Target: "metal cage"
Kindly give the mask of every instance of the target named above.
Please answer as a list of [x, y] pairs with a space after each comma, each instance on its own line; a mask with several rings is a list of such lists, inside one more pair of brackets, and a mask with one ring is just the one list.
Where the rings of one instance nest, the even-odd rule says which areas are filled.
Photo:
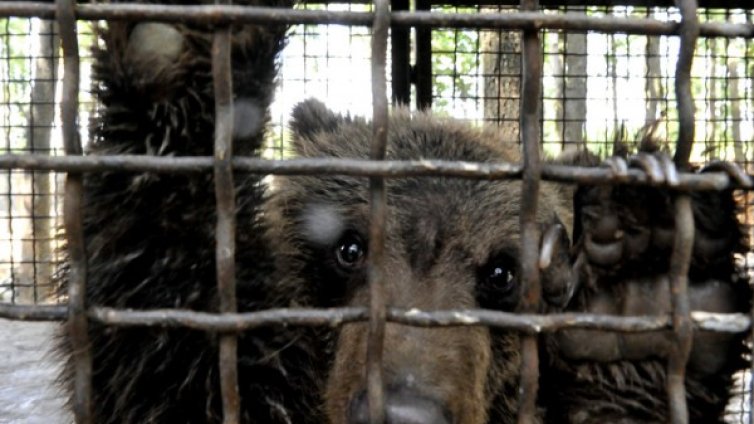
[[[694, 114], [690, 78], [691, 62], [698, 37], [754, 38], [754, 23], [699, 23], [696, 0], [675, 0], [682, 19], [677, 22], [662, 22], [651, 18], [595, 17], [572, 13], [542, 13], [536, 0], [522, 0], [514, 13], [432, 13], [429, 0], [418, 0], [412, 12], [405, 0], [388, 1], [373, 0], [373, 11], [286, 10], [234, 6], [222, 0], [208, 6], [174, 6], [123, 4], [76, 4], [74, 0], [58, 0], [53, 4], [46, 2], [0, 2], [0, 16], [36, 17], [57, 20], [62, 41], [64, 70], [61, 120], [66, 156], [54, 157], [37, 154], [0, 154], [0, 169], [66, 172], [64, 217], [71, 278], [67, 305], [36, 305], [0, 304], [0, 317], [22, 320], [69, 320], [76, 368], [74, 409], [77, 423], [91, 423], [91, 356], [88, 350], [87, 327], [89, 320], [115, 326], [179, 326], [220, 333], [220, 372], [225, 423], [238, 422], [239, 397], [236, 380], [236, 333], [256, 327], [282, 324], [314, 326], [369, 320], [368, 393], [371, 422], [383, 422], [381, 353], [385, 321], [417, 326], [494, 326], [522, 332], [523, 357], [519, 422], [533, 422], [538, 382], [538, 333], [570, 328], [634, 332], [673, 329], [677, 346], [668, 361], [668, 392], [673, 423], [688, 423], [684, 384], [685, 366], [694, 329], [727, 332], [752, 332], [752, 317], [741, 314], [711, 314], [690, 312], [686, 278], [691, 254], [688, 238], [693, 228], [689, 190], [753, 189], [754, 179], [729, 163], [721, 163], [714, 171], [701, 174], [678, 172], [676, 178], [657, 178], [645, 170], [631, 169], [624, 175], [616, 175], [608, 169], [545, 164], [540, 158], [539, 100], [542, 92], [542, 29], [673, 36], [680, 38], [675, 85], [679, 127], [674, 167], [686, 170], [694, 136]], [[230, 133], [232, 92], [228, 25], [236, 23], [336, 24], [372, 27], [371, 52], [374, 132], [371, 160], [329, 159], [270, 160], [232, 157]], [[495, 179], [517, 178], [523, 180], [521, 219], [522, 232], [521, 269], [524, 286], [524, 314], [477, 310], [449, 311], [408, 311], [386, 307], [382, 289], [381, 253], [384, 242], [385, 202], [384, 179], [418, 175]], [[81, 220], [82, 174], [106, 171], [205, 173], [214, 171], [218, 217], [216, 236], [217, 279], [222, 308], [218, 314], [180, 310], [128, 311], [86, 306], [84, 296], [87, 268]], [[264, 174], [308, 175], [343, 174], [370, 177], [371, 207], [370, 251], [372, 256], [369, 275], [370, 307], [315, 310], [286, 309], [241, 313], [235, 312], [234, 245], [235, 223], [232, 179], [234, 171]], [[76, 20], [144, 20], [168, 22], [199, 22], [216, 26], [212, 53], [216, 115], [214, 157], [83, 156], [78, 130], [79, 54], [77, 40]], [[534, 221], [539, 184], [542, 179], [571, 183], [613, 183], [660, 186], [675, 190], [676, 235], [670, 271], [673, 302], [673, 315], [624, 318], [585, 314], [535, 315], [540, 296], [537, 226]], [[524, 163], [483, 164], [442, 161], [388, 161], [384, 160], [388, 120], [387, 75], [388, 33], [392, 30], [392, 80], [394, 101], [409, 102], [412, 73], [418, 107], [431, 105], [431, 81], [427, 81], [431, 27], [503, 29], [522, 32], [520, 126]], [[408, 28], [416, 28], [418, 51], [415, 68], [409, 67]], [[622, 1], [622, 4], [667, 5], [671, 2]], [[718, 4], [711, 0], [701, 5]]]

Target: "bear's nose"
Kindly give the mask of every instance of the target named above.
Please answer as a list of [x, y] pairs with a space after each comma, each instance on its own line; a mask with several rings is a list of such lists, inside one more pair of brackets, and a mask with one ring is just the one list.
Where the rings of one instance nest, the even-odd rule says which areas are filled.
[[[450, 424], [449, 414], [440, 402], [436, 400], [411, 391], [400, 390], [386, 390], [385, 397], [385, 424]], [[359, 395], [355, 396], [351, 402], [349, 409], [348, 424], [370, 424], [366, 392], [362, 391]]]

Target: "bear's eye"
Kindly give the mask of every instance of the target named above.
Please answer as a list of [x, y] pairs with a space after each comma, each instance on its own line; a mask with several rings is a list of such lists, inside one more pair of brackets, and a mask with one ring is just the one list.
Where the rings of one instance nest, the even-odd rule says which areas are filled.
[[512, 286], [513, 278], [513, 274], [506, 264], [499, 263], [501, 264], [495, 264], [489, 269], [487, 279], [489, 284], [502, 288], [507, 288]]
[[487, 264], [483, 269], [479, 276], [484, 280], [483, 283], [494, 288], [502, 293], [510, 291], [514, 286], [514, 279], [513, 270], [509, 261], [502, 259], [496, 259]]
[[337, 264], [343, 269], [349, 271], [357, 269], [363, 264], [366, 254], [366, 244], [359, 234], [352, 231], [349, 231], [344, 234], [336, 244], [334, 253], [336, 258]]
[[507, 255], [501, 254], [493, 257], [483, 266], [477, 269], [477, 298], [481, 306], [486, 308], [506, 310], [510, 310], [514, 309], [518, 302], [518, 286], [516, 276], [516, 263], [514, 259]]

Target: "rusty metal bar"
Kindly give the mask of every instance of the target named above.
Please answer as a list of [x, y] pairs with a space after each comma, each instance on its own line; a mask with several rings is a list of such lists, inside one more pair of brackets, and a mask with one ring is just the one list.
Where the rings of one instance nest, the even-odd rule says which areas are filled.
[[[384, 284], [385, 273], [384, 259], [385, 232], [387, 209], [387, 201], [383, 177], [370, 177], [369, 182], [370, 199], [369, 260], [368, 276], [370, 300], [366, 366], [368, 411], [370, 424], [381, 424], [385, 423], [383, 368], [384, 337], [386, 322], [386, 302]], [[371, 47], [373, 123], [373, 133], [370, 158], [377, 161], [385, 160], [388, 138], [388, 108], [386, 71], [388, 36], [390, 25], [390, 11], [389, 0], [374, 0], [374, 20], [372, 28]]]
[[[68, 275], [68, 328], [74, 367], [74, 384], [73, 409], [75, 420], [78, 424], [88, 424], [93, 422], [91, 402], [92, 386], [92, 356], [89, 348], [88, 325], [86, 310], [87, 257], [83, 231], [82, 205], [83, 199], [82, 174], [68, 173], [65, 183], [64, 214], [64, 226], [66, 233], [69, 270]], [[61, 106], [62, 134], [66, 155], [79, 155], [83, 154], [78, 131], [78, 102], [80, 69], [74, 0], [56, 0], [56, 12], [63, 52], [64, 73]]]
[[[663, 7], [674, 7], [674, 0], [541, 0], [540, 5], [546, 7], [571, 6], [597, 6], [601, 7], [610, 6]], [[441, 4], [459, 7], [495, 6], [514, 6], [518, 4], [518, 1], [512, 0], [444, 0]], [[729, 9], [744, 9], [749, 5], [748, 0], [699, 0], [699, 7]], [[440, 0], [435, 1], [439, 4]]]
[[[754, 396], [751, 395], [754, 394], [754, 375], [754, 355], [750, 354], [748, 371], [750, 376], [748, 384], [748, 393], [749, 397], [748, 406], [748, 424], [754, 424]], [[754, 24], [754, 12], [750, 12], [746, 14], [746, 19], [749, 24]], [[754, 293], [752, 293], [750, 315], [750, 319], [754, 320]], [[749, 340], [754, 340], [754, 326], [751, 326], [749, 330]], [[754, 176], [749, 175], [750, 182], [754, 182]], [[742, 390], [745, 391], [747, 390], [746, 384], [744, 382]], [[742, 401], [742, 409], [745, 409], [745, 403]], [[746, 60], [745, 64], [749, 64], [748, 60]]]
[[672, 320], [676, 345], [673, 350], [668, 361], [667, 387], [669, 403], [671, 423], [676, 424], [688, 424], [688, 411], [686, 399], [685, 380], [685, 371], [692, 344], [693, 332], [687, 288], [688, 284], [688, 274], [694, 242], [694, 219], [691, 207], [691, 197], [687, 194], [679, 194], [675, 199], [675, 236], [669, 271], [672, 307], [673, 307]]
[[[513, 313], [480, 309], [425, 311], [413, 309], [387, 308], [386, 321], [406, 325], [424, 327], [458, 327], [487, 326], [532, 334], [552, 332], [570, 328], [612, 331], [627, 333], [640, 333], [672, 330], [672, 315], [627, 317], [581, 313], [565, 313], [544, 315]], [[369, 310], [364, 308], [300, 309], [275, 309], [253, 312], [229, 314], [216, 314], [186, 310], [162, 309], [139, 311], [97, 307], [89, 310], [90, 319], [107, 325], [130, 326], [185, 327], [200, 331], [237, 332], [278, 325], [287, 326], [328, 326], [335, 327], [348, 323], [369, 320]], [[746, 314], [725, 314], [696, 311], [691, 314], [694, 329], [724, 333], [740, 333], [751, 329], [751, 318]]]
[[[673, 424], [687, 424], [689, 419], [685, 385], [686, 366], [691, 349], [693, 334], [688, 293], [688, 274], [693, 248], [695, 227], [690, 195], [678, 192], [674, 198], [675, 218], [675, 237], [669, 272], [675, 345], [668, 359], [666, 388], [668, 393], [670, 420]], [[696, 0], [676, 0], [681, 13], [680, 43], [675, 75], [675, 86], [679, 120], [679, 130], [674, 159], [675, 167], [682, 170], [687, 170], [694, 139], [694, 114], [691, 87], [691, 70], [696, 43], [700, 33]]]
[[[279, 160], [271, 160], [235, 157], [231, 159], [233, 170], [238, 171], [265, 174], [290, 175], [329, 175], [378, 176], [386, 178], [443, 176], [478, 179], [512, 179], [521, 178], [523, 166], [516, 163], [482, 163], [438, 160], [386, 161], [333, 158], [314, 158]], [[213, 169], [214, 163], [212, 157], [165, 157], [125, 155], [119, 156], [72, 156], [54, 157], [36, 154], [20, 155], [0, 155], [0, 169], [17, 169], [83, 173], [104, 171], [174, 173], [194, 173], [207, 172]], [[650, 185], [658, 187], [670, 187], [669, 181], [654, 181], [648, 178], [644, 170], [630, 168], [625, 176], [619, 176], [607, 168], [580, 167], [543, 163], [542, 168], [542, 179], [567, 183], [592, 184], [617, 183], [635, 185]], [[671, 186], [681, 190], [707, 191], [734, 188], [751, 189], [754, 185], [754, 176], [742, 174], [743, 180], [733, 179], [725, 172], [707, 172], [703, 174], [693, 173], [679, 173], [679, 182]]]
[[[675, 6], [674, 0], [560, 0], [541, 0], [540, 5], [545, 8], [565, 6], [624, 6], [655, 7], [666, 8]], [[433, 0], [431, 4], [436, 5], [455, 6], [459, 7], [466, 6], [516, 6], [520, 3], [515, 0]], [[700, 0], [698, 3], [699, 7], [706, 8], [733, 9], [745, 9], [748, 5], [747, 0]], [[371, 2], [364, 0], [353, 0], [352, 4], [366, 4]], [[331, 4], [336, 0], [321, 0], [317, 3], [326, 4]], [[16, 1], [5, 2], [18, 4], [22, 2]], [[37, 0], [37, 3], [45, 3], [45, 1]], [[82, 4], [88, 0], [81, 0]]]
[[694, 138], [694, 109], [691, 87], [691, 69], [697, 40], [700, 34], [700, 30], [695, 0], [676, 0], [682, 17], [681, 27], [679, 31], [680, 39], [679, 53], [675, 73], [675, 81], [676, 101], [678, 109], [679, 124], [678, 137], [674, 159], [677, 168], [681, 170], [687, 169]]
[[[370, 12], [287, 10], [265, 7], [233, 6], [198, 6], [139, 4], [89, 4], [76, 6], [76, 15], [79, 20], [145, 20], [167, 22], [190, 22], [208, 24], [245, 24], [256, 23], [311, 24], [372, 25], [375, 15]], [[615, 32], [650, 35], [678, 35], [680, 30], [680, 22], [664, 22], [648, 18], [596, 17], [575, 13], [554, 14], [538, 12], [524, 12], [500, 14], [490, 13], [471, 14], [424, 12], [392, 12], [390, 25], [398, 26], [466, 28], [488, 28], [518, 30], [529, 30], [548, 29], [574, 31]], [[55, 8], [45, 2], [0, 2], [0, 16], [36, 17], [54, 19]], [[729, 23], [700, 23], [700, 35], [708, 37], [754, 37], [754, 25], [750, 23], [735, 24]]]
[[[261, 327], [277, 325], [328, 326], [335, 327], [348, 322], [364, 321], [368, 319], [368, 310], [363, 308], [301, 309], [274, 309], [247, 313], [217, 314], [175, 309], [158, 309], [140, 311], [95, 307], [89, 309], [88, 314], [91, 320], [110, 325], [135, 326], [184, 327], [202, 331], [231, 332], [245, 331]], [[625, 317], [606, 315], [566, 313], [542, 315], [510, 313], [482, 309], [427, 311], [387, 308], [386, 321], [415, 326], [487, 326], [531, 333], [551, 332], [569, 328], [593, 329], [633, 333], [666, 330], [672, 329], [672, 316]], [[724, 333], [740, 333], [751, 329], [751, 318], [746, 314], [728, 314], [693, 311], [691, 316], [694, 329]], [[67, 305], [24, 305], [0, 303], [0, 318], [25, 321], [61, 321], [67, 318]]]
[[[540, 35], [538, 29], [526, 29], [522, 35], [520, 124], [524, 166], [522, 176], [520, 217], [521, 239], [520, 268], [523, 287], [522, 294], [521, 311], [525, 313], [536, 312], [541, 300], [541, 289], [538, 264], [540, 239], [541, 235], [536, 216], [538, 203], [541, 170], [539, 129], [540, 99], [542, 88], [542, 61]], [[538, 342], [536, 335], [522, 335], [521, 340], [522, 357], [519, 396], [519, 408], [517, 422], [521, 424], [536, 423], [537, 410], [536, 401], [538, 389], [539, 369]], [[521, 0], [520, 9], [524, 11], [538, 9], [538, 0]]]
[[[231, 32], [229, 27], [223, 27], [216, 30], [213, 37], [212, 52], [212, 68], [214, 87], [215, 109], [214, 170], [217, 221], [216, 232], [216, 261], [217, 283], [220, 303], [219, 310], [223, 313], [232, 313], [237, 312], [235, 270], [235, 257], [236, 245], [235, 190], [232, 165], [233, 111], [232, 99], [233, 93], [231, 58]], [[238, 386], [237, 357], [237, 334], [227, 333], [219, 335], [219, 359], [220, 379], [223, 410], [223, 423], [228, 424], [236, 424], [240, 422], [240, 398]], [[219, 2], [228, 3], [224, 0], [215, 0]]]
[[0, 318], [24, 321], [61, 321], [66, 319], [68, 315], [68, 305], [42, 305], [26, 304], [22, 305], [18, 304], [0, 303]]

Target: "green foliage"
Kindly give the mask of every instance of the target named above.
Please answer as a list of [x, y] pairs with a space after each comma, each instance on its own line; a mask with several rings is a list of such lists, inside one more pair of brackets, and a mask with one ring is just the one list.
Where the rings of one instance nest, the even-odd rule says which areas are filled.
[[[437, 29], [432, 31], [432, 66], [433, 106], [439, 110], [446, 110], [450, 104], [453, 98], [477, 96], [476, 89], [479, 77], [479, 31], [455, 29]], [[458, 13], [478, 13], [476, 8], [457, 8], [445, 6], [437, 8], [435, 10]]]
[[6, 128], [3, 135], [4, 141], [2, 149], [8, 152], [16, 152], [26, 147], [27, 141], [25, 128], [28, 124], [29, 108], [31, 64], [29, 49], [31, 42], [31, 20], [24, 18], [2, 18], [0, 22], [0, 30], [2, 34], [0, 48], [0, 76], [4, 81], [0, 90], [0, 104], [6, 105], [0, 113], [0, 121]]

